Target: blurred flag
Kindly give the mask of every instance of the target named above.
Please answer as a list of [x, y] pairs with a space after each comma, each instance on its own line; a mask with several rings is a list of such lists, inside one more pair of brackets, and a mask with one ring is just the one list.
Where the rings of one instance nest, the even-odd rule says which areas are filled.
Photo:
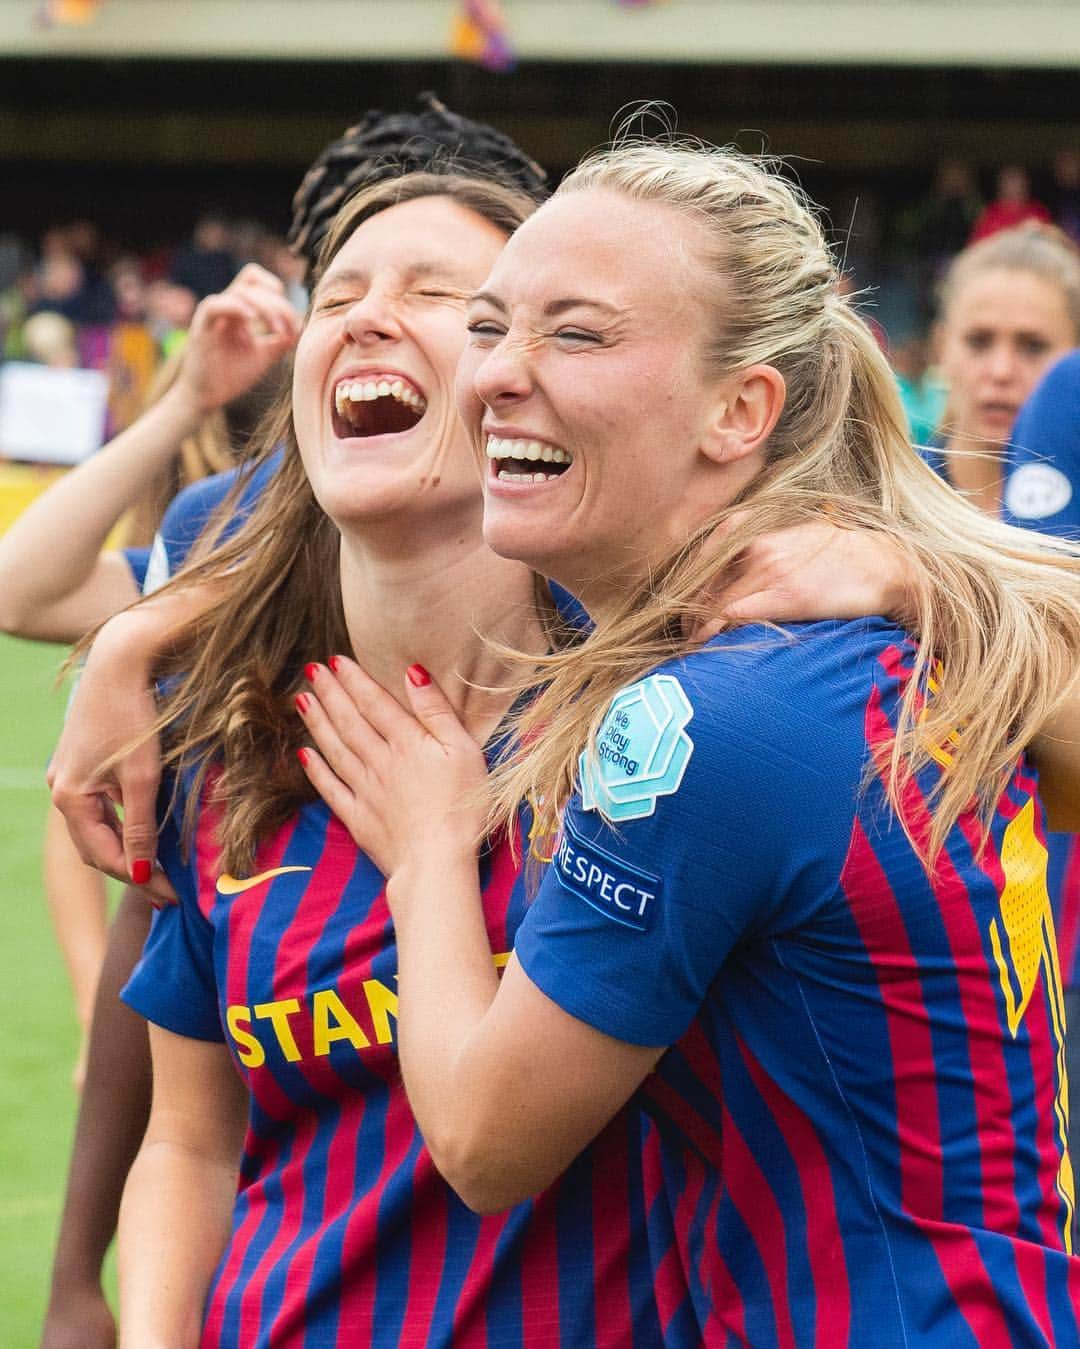
[[451, 36], [451, 49], [454, 55], [477, 63], [490, 70], [505, 71], [513, 68], [517, 59], [509, 37], [509, 26], [502, 8], [501, 0], [463, 0], [454, 18]]
[[81, 25], [92, 22], [101, 8], [103, 0], [40, 0], [36, 15], [37, 22], [43, 26]]

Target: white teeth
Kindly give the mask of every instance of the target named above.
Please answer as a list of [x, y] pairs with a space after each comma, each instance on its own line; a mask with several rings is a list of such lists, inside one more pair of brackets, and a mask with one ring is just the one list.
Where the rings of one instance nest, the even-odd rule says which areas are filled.
[[349, 416], [349, 404], [370, 401], [389, 396], [423, 414], [427, 407], [427, 401], [401, 379], [381, 379], [376, 381], [346, 380], [338, 384], [334, 391], [334, 402], [337, 413], [345, 417]]
[[549, 475], [542, 473], [515, 473], [505, 469], [501, 469], [497, 476], [500, 481], [534, 483], [543, 483], [549, 481]]
[[540, 461], [567, 464], [572, 463], [572, 457], [567, 451], [536, 440], [516, 439], [504, 439], [494, 436], [489, 436], [486, 445], [486, 455], [491, 460], [512, 459], [527, 461]]

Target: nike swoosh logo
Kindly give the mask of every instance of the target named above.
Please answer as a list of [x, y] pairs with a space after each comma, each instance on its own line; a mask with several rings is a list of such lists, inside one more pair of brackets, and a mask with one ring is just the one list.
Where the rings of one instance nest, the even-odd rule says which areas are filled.
[[309, 866], [285, 866], [266, 871], [252, 877], [239, 879], [227, 874], [222, 875], [217, 879], [216, 888], [218, 893], [225, 896], [232, 896], [243, 892], [283, 874], [306, 872], [310, 872], [314, 869]]

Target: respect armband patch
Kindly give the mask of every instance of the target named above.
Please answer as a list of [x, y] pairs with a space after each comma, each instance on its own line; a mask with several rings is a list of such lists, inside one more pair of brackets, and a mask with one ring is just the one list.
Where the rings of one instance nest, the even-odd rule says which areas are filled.
[[662, 898], [663, 878], [630, 865], [596, 845], [581, 838], [567, 819], [563, 826], [553, 859], [556, 876], [563, 887], [601, 913], [617, 922], [640, 931], [647, 931], [652, 926], [656, 909]]
[[582, 809], [598, 810], [613, 823], [648, 817], [654, 813], [658, 796], [675, 794], [681, 783], [694, 746], [685, 729], [693, 717], [693, 709], [677, 678], [669, 675], [652, 675], [624, 689], [615, 696], [592, 749], [582, 753], [578, 762]]

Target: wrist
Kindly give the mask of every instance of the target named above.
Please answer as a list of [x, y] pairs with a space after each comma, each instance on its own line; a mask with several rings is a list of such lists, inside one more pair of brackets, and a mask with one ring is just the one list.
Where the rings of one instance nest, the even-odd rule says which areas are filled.
[[218, 405], [205, 397], [180, 376], [155, 405], [174, 420], [176, 435], [185, 436], [195, 431], [201, 418], [215, 410]]
[[387, 876], [386, 887], [387, 901], [393, 913], [407, 906], [410, 896], [419, 892], [438, 893], [441, 897], [454, 894], [460, 884], [475, 885], [478, 877], [478, 863], [475, 850], [464, 844], [459, 836], [445, 839], [426, 837], [424, 856], [411, 857]]

